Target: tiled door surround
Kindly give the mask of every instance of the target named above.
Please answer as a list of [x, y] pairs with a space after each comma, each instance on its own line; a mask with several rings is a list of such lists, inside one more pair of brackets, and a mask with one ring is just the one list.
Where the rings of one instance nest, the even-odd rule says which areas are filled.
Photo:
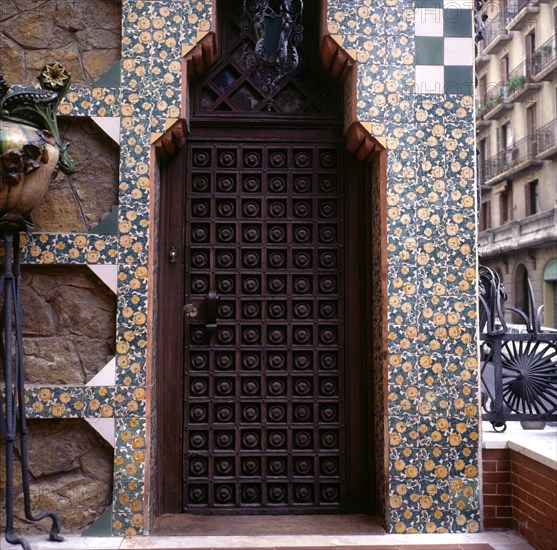
[[[385, 450], [390, 470], [384, 496], [387, 528], [395, 533], [479, 530], [475, 273], [476, 197], [474, 177], [473, 99], [470, 91], [472, 39], [469, 23], [471, 6], [389, 0], [364, 2], [330, 1], [326, 7], [326, 34], [341, 47], [338, 54], [355, 67], [354, 120], [367, 134], [386, 147], [387, 281], [387, 417], [389, 436]], [[154, 232], [157, 222], [157, 164], [151, 146], [186, 117], [184, 58], [213, 28], [213, 2], [123, 0], [121, 80], [103, 82], [115, 85], [74, 86], [60, 109], [64, 116], [92, 116], [119, 141], [121, 156], [117, 226], [86, 234], [31, 234], [25, 243], [24, 256], [28, 263], [69, 263], [89, 265], [118, 292], [117, 357], [90, 386], [33, 387], [29, 391], [28, 416], [44, 418], [85, 418], [102, 428], [115, 447], [112, 535], [147, 533], [152, 517], [149, 497], [153, 488], [153, 389], [156, 381], [153, 363], [154, 276], [157, 253]]]

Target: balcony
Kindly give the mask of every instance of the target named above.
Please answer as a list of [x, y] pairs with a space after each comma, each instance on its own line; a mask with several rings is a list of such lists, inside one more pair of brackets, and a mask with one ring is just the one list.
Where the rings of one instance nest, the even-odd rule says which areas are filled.
[[505, 19], [502, 14], [498, 14], [493, 20], [487, 22], [484, 29], [482, 45], [480, 53], [481, 56], [486, 56], [490, 54], [496, 54], [506, 42], [512, 39], [512, 37], [505, 27]]
[[483, 121], [483, 124], [476, 123], [479, 127], [487, 125], [487, 123], [500, 117], [507, 111], [512, 109], [514, 105], [509, 98], [508, 89], [506, 85], [501, 83], [489, 89], [485, 96], [480, 97], [476, 113], [477, 118]]
[[[539, 66], [534, 64], [534, 58], [523, 62], [511, 71], [506, 82], [498, 84], [490, 89], [484, 97], [480, 97], [476, 107], [477, 128], [485, 127], [488, 121], [494, 120], [499, 118], [509, 110], [513, 108], [514, 103], [525, 101], [535, 94], [544, 85], [540, 82], [534, 80], [534, 70]], [[535, 59], [541, 59], [541, 56]]]
[[523, 248], [541, 246], [557, 242], [557, 207], [519, 220], [514, 220], [497, 227], [480, 232], [478, 238], [479, 254], [484, 260], [503, 253]]
[[539, 9], [537, 0], [512, 0], [507, 5], [507, 10], [505, 14], [505, 19], [506, 29], [509, 31], [522, 29], [534, 19], [538, 17]]
[[548, 160], [557, 158], [557, 119], [554, 120], [536, 131], [537, 151], [536, 158], [540, 160]]
[[475, 99], [475, 108], [476, 128], [479, 130], [483, 128], [487, 128], [492, 122], [492, 120], [484, 118], [485, 110], [485, 101], [484, 103], [479, 99]]
[[479, 181], [483, 185], [492, 185], [509, 178], [514, 178], [522, 172], [541, 165], [544, 162], [537, 157], [538, 149], [536, 135], [528, 135], [528, 136], [516, 142], [513, 146], [501, 151], [486, 161], [480, 171], [484, 179]]
[[510, 102], [520, 102], [528, 99], [542, 87], [541, 83], [533, 81], [533, 64], [532, 60], [526, 60], [510, 72], [506, 85], [509, 101]]
[[554, 36], [538, 48], [537, 48], [532, 57], [531, 64], [532, 79], [536, 82], [539, 82], [545, 80], [552, 80], [557, 72], [557, 35]]

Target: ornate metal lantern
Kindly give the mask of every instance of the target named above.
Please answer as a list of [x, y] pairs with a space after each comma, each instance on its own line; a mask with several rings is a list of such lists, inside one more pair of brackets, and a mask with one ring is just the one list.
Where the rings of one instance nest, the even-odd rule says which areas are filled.
[[256, 41], [254, 51], [245, 51], [244, 60], [248, 69], [254, 72], [263, 83], [263, 88], [267, 94], [268, 108], [272, 107], [272, 96], [277, 90], [279, 84], [283, 77], [297, 68], [299, 61], [297, 46], [302, 40], [303, 27], [301, 23], [303, 8], [303, 0], [244, 0], [244, 10], [241, 35], [245, 39], [252, 31], [255, 35]]

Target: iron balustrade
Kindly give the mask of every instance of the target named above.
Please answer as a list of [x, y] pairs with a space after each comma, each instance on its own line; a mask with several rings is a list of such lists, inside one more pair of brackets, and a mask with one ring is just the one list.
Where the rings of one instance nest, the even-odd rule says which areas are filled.
[[556, 60], [557, 60], [557, 35], [554, 35], [548, 40], [534, 51], [531, 61], [532, 71], [532, 76], [535, 76], [540, 73]]
[[[483, 419], [491, 422], [494, 428], [505, 428], [505, 422], [525, 420], [534, 421], [557, 421], [557, 332], [541, 328], [541, 308], [537, 310], [530, 281], [525, 281], [525, 311], [515, 308], [503, 308], [507, 297], [504, 287], [496, 271], [482, 266], [480, 270], [480, 346], [481, 388]], [[510, 326], [505, 319], [505, 309], [518, 315], [524, 324]]]
[[500, 13], [486, 23], [483, 33], [483, 46], [482, 50], [487, 49], [490, 44], [496, 39], [498, 35], [506, 33], [505, 24], [505, 19]]
[[557, 118], [549, 123], [539, 128], [536, 132], [536, 138], [538, 150], [538, 154], [544, 153], [557, 145]]
[[510, 170], [516, 169], [525, 162], [536, 160], [536, 156], [538, 152], [538, 146], [536, 136], [538, 134], [529, 135], [510, 146], [500, 151], [491, 157], [485, 162], [481, 172], [485, 178], [482, 183], [487, 183], [491, 180]]
[[532, 80], [534, 74], [533, 71], [533, 64], [532, 59], [527, 59], [509, 72], [508, 78], [505, 84], [507, 89], [507, 93], [510, 97], [515, 92], [523, 87]]
[[477, 116], [481, 118], [492, 110], [498, 105], [503, 102], [508, 102], [508, 96], [504, 83], [499, 83], [488, 90], [486, 94], [481, 96], [477, 104]]
[[529, 6], [536, 6], [536, 4], [530, 0], [515, 0], [507, 3], [507, 8], [505, 14], [505, 24], [509, 24], [523, 9]]

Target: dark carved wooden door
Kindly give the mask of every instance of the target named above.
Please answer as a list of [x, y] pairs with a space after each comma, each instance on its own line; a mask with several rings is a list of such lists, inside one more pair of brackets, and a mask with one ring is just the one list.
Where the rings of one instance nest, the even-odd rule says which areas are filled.
[[189, 314], [186, 362], [183, 505], [187, 511], [216, 511], [230, 508], [293, 511], [340, 511], [344, 509], [345, 421], [343, 293], [344, 289], [343, 214], [342, 148], [335, 144], [295, 143], [287, 143], [190, 141], [187, 150], [187, 218], [186, 241], [189, 245], [185, 284]]
[[[183, 303], [168, 289], [160, 290], [168, 321], [161, 324], [168, 333], [162, 375], [167, 385], [183, 380], [183, 409], [173, 415], [173, 404], [160, 397], [167, 424], [160, 429], [173, 451], [178, 447], [172, 435], [176, 425], [181, 433], [181, 457], [159, 455], [173, 477], [181, 469], [181, 491], [165, 482], [162, 511], [214, 514], [239, 513], [336, 513], [370, 511], [370, 428], [366, 423], [371, 385], [366, 375], [369, 355], [366, 351], [370, 315], [367, 261], [369, 205], [362, 167], [346, 153], [342, 133], [342, 100], [337, 86], [321, 71], [311, 30], [306, 14], [316, 14], [316, 4], [309, 0], [303, 19], [304, 43], [295, 42], [300, 55], [296, 66], [273, 83], [251, 65], [257, 37], [243, 19], [242, 3], [223, 2], [219, 15], [221, 58], [191, 90], [191, 130], [183, 156], [168, 171], [162, 199], [167, 213], [162, 239], [179, 259], [173, 266], [185, 265], [183, 279], [172, 266], [164, 267], [161, 279], [176, 288], [184, 288]], [[183, 307], [183, 348], [176, 337]], [[183, 356], [183, 372], [174, 370], [177, 356]], [[177, 234], [183, 219], [183, 238]]]

